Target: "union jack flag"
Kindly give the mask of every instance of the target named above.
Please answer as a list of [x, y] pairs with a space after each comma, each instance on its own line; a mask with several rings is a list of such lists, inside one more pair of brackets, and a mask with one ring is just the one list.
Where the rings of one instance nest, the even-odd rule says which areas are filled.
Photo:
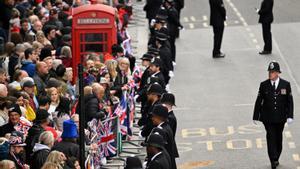
[[102, 153], [103, 153], [105, 157], [109, 157], [114, 156], [117, 154], [118, 138], [118, 117], [115, 117], [111, 118], [101, 122], [99, 122], [99, 130], [98, 134], [100, 134], [100, 136], [98, 139], [98, 144]]
[[128, 105], [126, 97], [126, 93], [128, 92], [124, 92], [121, 97], [119, 105], [117, 107], [114, 112], [114, 115], [118, 116], [120, 121], [120, 128], [122, 135], [126, 135], [127, 133], [127, 127], [125, 123], [127, 122], [125, 121], [127, 117]]

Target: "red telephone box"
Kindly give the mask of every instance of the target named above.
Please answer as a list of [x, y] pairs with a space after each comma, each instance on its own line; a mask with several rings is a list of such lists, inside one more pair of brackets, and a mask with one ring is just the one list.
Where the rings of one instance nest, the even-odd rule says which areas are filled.
[[92, 5], [84, 5], [73, 9], [72, 16], [73, 16], [72, 31], [72, 41], [73, 63], [74, 79], [78, 78], [77, 77], [77, 66], [81, 61], [85, 62], [86, 56], [91, 53], [104, 54], [107, 52], [111, 52], [111, 46], [117, 42], [117, 30], [115, 20], [115, 9], [109, 6], [100, 4], [94, 4]]

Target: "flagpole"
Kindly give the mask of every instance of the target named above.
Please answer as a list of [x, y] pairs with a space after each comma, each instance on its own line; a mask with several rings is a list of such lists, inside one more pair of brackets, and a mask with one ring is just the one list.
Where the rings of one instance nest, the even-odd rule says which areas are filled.
[[[84, 131], [85, 127], [85, 115], [84, 98], [83, 81], [83, 68], [82, 61], [80, 62], [82, 63], [78, 64], [79, 88], [79, 111], [80, 109], [79, 116], [79, 133], [80, 151], [80, 167], [83, 169], [85, 168], [85, 135]], [[82, 60], [82, 58], [80, 59]]]

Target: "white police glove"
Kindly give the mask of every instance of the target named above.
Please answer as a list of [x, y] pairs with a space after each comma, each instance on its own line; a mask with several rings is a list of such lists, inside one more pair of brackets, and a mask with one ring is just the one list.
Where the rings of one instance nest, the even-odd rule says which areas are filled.
[[256, 13], [259, 13], [260, 9], [256, 8], [255, 9]]
[[260, 124], [259, 123], [259, 121], [257, 120], [253, 120], [253, 123], [256, 125]]
[[169, 77], [172, 77], [170, 78], [174, 77], [174, 75], [173, 71], [169, 71]]
[[134, 97], [134, 101], [137, 102], [137, 100], [139, 96], [140, 95], [135, 95]]
[[288, 118], [287, 121], [288, 126], [289, 125], [293, 123], [293, 119], [292, 118]]

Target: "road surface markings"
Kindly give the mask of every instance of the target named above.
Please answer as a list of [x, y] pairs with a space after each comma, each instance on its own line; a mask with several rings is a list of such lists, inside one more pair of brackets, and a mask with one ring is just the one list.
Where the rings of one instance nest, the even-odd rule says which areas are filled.
[[293, 160], [299, 162], [300, 161], [300, 157], [299, 154], [293, 154]]
[[288, 144], [290, 149], [295, 149], [296, 147], [295, 142], [289, 142]]
[[190, 19], [193, 23], [194, 22], [196, 21], [196, 18], [193, 16], [191, 16]]
[[[233, 106], [238, 107], [250, 106], [254, 106], [254, 104], [250, 103], [246, 104], [236, 104]], [[251, 49], [252, 49], [252, 48], [251, 47]]]
[[189, 25], [190, 29], [194, 29], [194, 24], [193, 23], [189, 23]]
[[[251, 29], [250, 29], [248, 24], [245, 20], [242, 15], [236, 7], [231, 1], [232, 0], [226, 0], [229, 5], [238, 17], [241, 22], [245, 28], [248, 32], [251, 32]], [[250, 37], [252, 40], [252, 41], [258, 50], [260, 47], [259, 48], [257, 47], [257, 43], [258, 43], [256, 38], [254, 36], [250, 36]]]
[[285, 137], [288, 138], [292, 138], [292, 135], [290, 131], [285, 131]]
[[208, 19], [209, 18], [205, 15], [203, 15], [202, 19], [203, 17], [203, 21], [207, 21]]
[[188, 17], [185, 17], [183, 18], [184, 22], [189, 22], [189, 21]]
[[297, 90], [298, 94], [300, 94], [300, 87], [294, 76], [288, 63], [280, 49], [278, 44], [275, 38], [273, 38], [273, 42], [275, 47], [278, 51], [279, 55], [283, 62], [287, 70], [287, 72], [291, 78], [291, 79], [295, 85]]
[[205, 21], [203, 24], [204, 27], [208, 27], [208, 25]]

